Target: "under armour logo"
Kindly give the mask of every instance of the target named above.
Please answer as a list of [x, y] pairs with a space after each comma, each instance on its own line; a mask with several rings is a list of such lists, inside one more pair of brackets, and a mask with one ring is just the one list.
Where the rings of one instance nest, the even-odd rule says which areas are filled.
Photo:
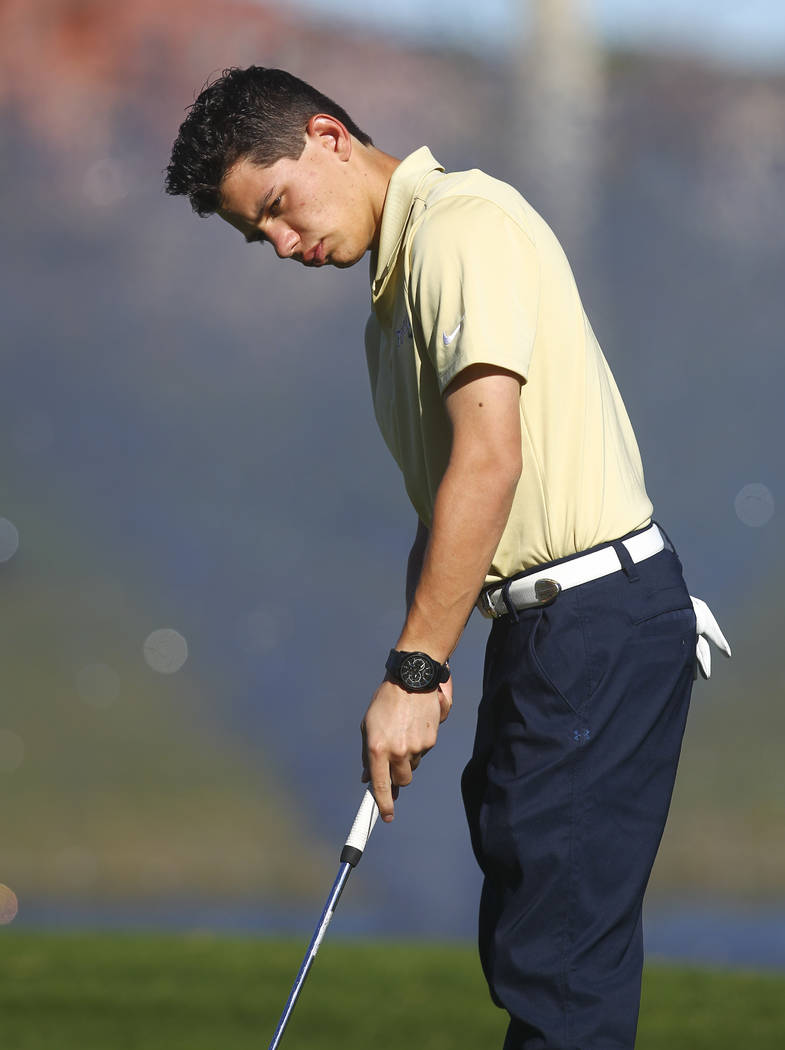
[[403, 344], [404, 338], [412, 339], [412, 329], [408, 317], [405, 322], [395, 331], [396, 343], [396, 347], [399, 347]]

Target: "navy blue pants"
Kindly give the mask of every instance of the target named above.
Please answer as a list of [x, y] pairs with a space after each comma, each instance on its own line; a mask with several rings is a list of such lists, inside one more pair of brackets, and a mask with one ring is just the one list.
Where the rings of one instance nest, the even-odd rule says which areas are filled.
[[615, 544], [626, 569], [561, 593], [550, 606], [509, 614], [494, 621], [487, 647], [484, 682], [473, 754], [463, 774], [462, 788], [474, 851], [484, 876], [479, 925], [480, 955], [493, 1000], [511, 1015], [504, 1050], [633, 1050], [643, 965], [641, 903], [666, 820], [687, 716], [695, 665], [696, 623], [678, 558], [671, 548], [633, 566], [625, 548]]

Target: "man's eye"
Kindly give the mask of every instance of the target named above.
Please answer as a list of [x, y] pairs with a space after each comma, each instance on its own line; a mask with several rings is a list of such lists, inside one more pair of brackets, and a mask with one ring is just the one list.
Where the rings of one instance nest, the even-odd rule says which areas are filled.
[[274, 200], [270, 206], [270, 213], [272, 214], [278, 211], [280, 207], [282, 197], [279, 196]]

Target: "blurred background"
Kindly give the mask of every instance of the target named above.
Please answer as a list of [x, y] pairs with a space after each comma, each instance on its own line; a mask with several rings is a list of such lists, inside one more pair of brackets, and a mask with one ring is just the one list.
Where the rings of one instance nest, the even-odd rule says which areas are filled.
[[[574, 265], [585, 304], [636, 425], [654, 507], [682, 556], [690, 589], [711, 604], [735, 649], [730, 664], [715, 655], [715, 677], [697, 685], [669, 828], [656, 866], [647, 913], [647, 939], [654, 955], [785, 968], [785, 764], [782, 759], [785, 672], [778, 658], [785, 574], [782, 538], [785, 224], [785, 10], [779, 0], [692, 2], [669, 0], [488, 0], [484, 3], [203, 0], [0, 0], [0, 203], [2, 216], [0, 382], [0, 921], [33, 928], [114, 927], [299, 932], [311, 929], [336, 870], [339, 849], [361, 797], [358, 724], [403, 619], [403, 568], [416, 521], [372, 416], [362, 341], [368, 305], [367, 269], [315, 272], [284, 264], [216, 219], [198, 220], [185, 200], [163, 195], [163, 174], [180, 121], [204, 82], [228, 66], [277, 65], [311, 81], [344, 106], [383, 149], [402, 157], [425, 143], [448, 169], [480, 167], [515, 184], [555, 227]], [[335, 933], [473, 937], [479, 883], [463, 822], [458, 776], [471, 749], [486, 624], [475, 616], [455, 657], [456, 704], [435, 748], [400, 799], [394, 824], [380, 828], [335, 922]]]

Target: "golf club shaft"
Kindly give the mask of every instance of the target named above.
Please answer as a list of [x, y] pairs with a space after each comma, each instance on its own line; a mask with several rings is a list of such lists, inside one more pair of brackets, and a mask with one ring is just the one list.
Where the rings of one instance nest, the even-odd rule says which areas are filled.
[[338, 875], [334, 883], [322, 913], [318, 927], [311, 941], [289, 995], [287, 1002], [279, 1020], [275, 1033], [269, 1046], [269, 1050], [275, 1050], [278, 1046], [307, 976], [316, 957], [317, 952], [331, 919], [352, 868], [348, 862], [341, 864]]
[[378, 809], [370, 791], [366, 792], [342, 852], [340, 868], [321, 915], [319, 923], [310, 943], [269, 1046], [268, 1050], [277, 1050], [285, 1029], [327, 929], [346, 883], [353, 868], [358, 863], [378, 815]]

